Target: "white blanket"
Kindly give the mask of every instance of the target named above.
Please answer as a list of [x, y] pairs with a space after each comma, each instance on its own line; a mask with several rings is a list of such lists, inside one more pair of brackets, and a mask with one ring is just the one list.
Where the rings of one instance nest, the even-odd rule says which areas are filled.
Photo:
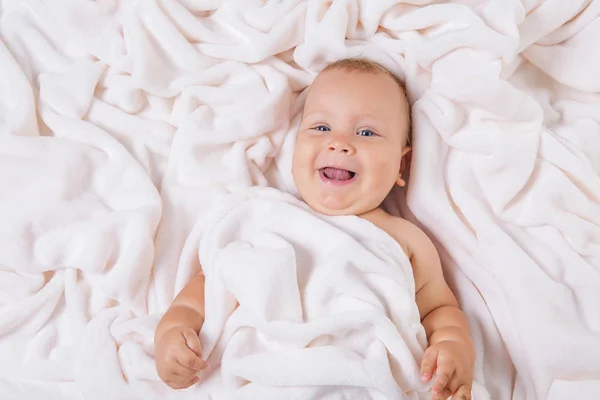
[[292, 196], [274, 189], [256, 188], [226, 198], [215, 208], [208, 210], [211, 222], [206, 222], [199, 249], [200, 259], [206, 278], [206, 320], [200, 335], [204, 351], [212, 365], [220, 366], [221, 393], [229, 398], [244, 399], [307, 399], [312, 398], [409, 399], [430, 398], [429, 387], [420, 381], [419, 366], [427, 342], [415, 301], [415, 287], [410, 262], [397, 242], [386, 233], [367, 221], [356, 217], [328, 217], [316, 214], [309, 207]]
[[476, 374], [494, 399], [593, 398], [599, 392], [600, 268], [600, 60], [597, 38], [600, 33], [599, 0], [459, 0], [449, 4], [431, 0], [351, 0], [219, 1], [163, 0], [83, 1], [1, 0], [0, 5], [0, 399], [178, 399], [197, 398], [201, 387], [177, 393], [160, 383], [153, 366], [152, 335], [158, 319], [184, 284], [199, 271], [198, 250], [200, 233], [191, 230], [220, 193], [260, 184], [294, 191], [290, 173], [290, 157], [305, 87], [326, 63], [342, 57], [362, 55], [374, 59], [406, 79], [413, 107], [415, 149], [407, 199], [402, 191], [389, 198], [388, 209], [418, 219], [438, 243], [446, 272], [470, 319], [478, 351]]

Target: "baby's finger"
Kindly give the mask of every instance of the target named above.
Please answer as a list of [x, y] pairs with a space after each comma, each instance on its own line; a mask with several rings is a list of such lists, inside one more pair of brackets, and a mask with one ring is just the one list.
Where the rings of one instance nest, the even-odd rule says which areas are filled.
[[458, 389], [453, 395], [453, 400], [471, 400], [471, 387], [467, 385], [463, 385], [458, 388]]
[[452, 377], [446, 386], [449, 389], [450, 393], [455, 394], [459, 388], [460, 387], [465, 383], [465, 377], [462, 373], [461, 375], [459, 370], [455, 370], [453, 375]]
[[190, 349], [187, 348], [180, 353], [179, 353], [176, 359], [179, 364], [184, 367], [197, 371], [201, 370], [207, 367], [206, 361], [199, 357]]
[[184, 380], [176, 379], [168, 381], [166, 381], [167, 385], [174, 389], [178, 390], [185, 389], [193, 385], [199, 381], [199, 377], [195, 376], [193, 378]]
[[198, 336], [193, 329], [185, 329], [181, 331], [186, 343], [187, 347], [193, 351], [197, 356], [202, 358], [203, 354], [200, 341]]
[[454, 374], [455, 370], [454, 365], [451, 361], [444, 360], [442, 359], [438, 359], [438, 364], [436, 370], [436, 378], [432, 390], [433, 394], [437, 395], [443, 392], [452, 378]]
[[421, 365], [421, 379], [424, 383], [430, 381], [434, 373], [436, 368], [438, 355], [438, 351], [434, 348], [429, 347], [426, 351], [423, 358]]
[[433, 396], [433, 400], [449, 400], [447, 399], [451, 396], [451, 392], [446, 386], [445, 388], [441, 390], [438, 394]]
[[159, 375], [163, 380], [168, 381], [188, 381], [194, 377], [198, 372], [190, 368], [184, 366], [179, 363], [175, 357], [167, 364], [161, 367], [159, 371]]
[[197, 374], [197, 371], [190, 368], [182, 365], [177, 361], [175, 364], [170, 367], [170, 374], [180, 380], [189, 380]]

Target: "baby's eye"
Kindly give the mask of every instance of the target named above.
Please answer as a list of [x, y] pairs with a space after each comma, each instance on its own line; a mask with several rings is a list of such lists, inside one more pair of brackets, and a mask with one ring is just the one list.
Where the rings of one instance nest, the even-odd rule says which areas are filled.
[[359, 136], [364, 136], [366, 137], [375, 136], [375, 135], [372, 131], [368, 130], [361, 130], [357, 132], [358, 137]]
[[325, 132], [330, 131], [329, 127], [322, 125], [318, 125], [320, 126], [316, 126], [314, 129], [321, 132]]

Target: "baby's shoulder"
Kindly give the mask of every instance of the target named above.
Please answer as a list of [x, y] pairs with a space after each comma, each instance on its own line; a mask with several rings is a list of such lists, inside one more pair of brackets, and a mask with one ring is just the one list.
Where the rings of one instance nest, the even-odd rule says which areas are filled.
[[376, 224], [398, 242], [410, 259], [414, 253], [419, 252], [419, 250], [428, 247], [431, 242], [427, 235], [418, 226], [403, 218], [385, 214], [378, 219], [380, 220]]

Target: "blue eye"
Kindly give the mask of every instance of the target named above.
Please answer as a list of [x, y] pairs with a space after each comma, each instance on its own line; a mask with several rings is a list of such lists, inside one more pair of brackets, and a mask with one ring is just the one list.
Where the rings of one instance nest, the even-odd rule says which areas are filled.
[[320, 126], [316, 126], [314, 129], [321, 132], [326, 132], [330, 131], [330, 128], [326, 126], [322, 125], [318, 125]]
[[358, 137], [359, 136], [364, 136], [366, 137], [375, 136], [375, 135], [372, 131], [368, 130], [361, 130], [357, 132]]

